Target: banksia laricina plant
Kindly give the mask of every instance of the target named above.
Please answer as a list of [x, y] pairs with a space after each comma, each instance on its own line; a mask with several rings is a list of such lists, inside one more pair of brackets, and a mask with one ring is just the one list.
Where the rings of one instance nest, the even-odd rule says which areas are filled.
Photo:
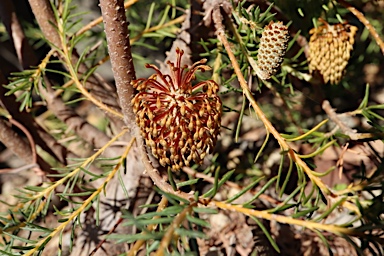
[[263, 80], [269, 79], [269, 78], [276, 73], [282, 62], [285, 54], [289, 37], [287, 27], [280, 22], [274, 23], [272, 20], [264, 29], [260, 42], [257, 57], [258, 70], [256, 70], [257, 75]]
[[345, 71], [346, 66], [350, 57], [350, 53], [353, 48], [354, 41], [354, 37], [358, 28], [348, 24], [342, 24], [330, 25], [322, 20], [324, 25], [311, 29], [309, 34], [312, 34], [309, 44], [309, 69], [311, 73], [317, 70], [323, 77], [325, 83], [330, 82], [331, 84], [335, 84], [339, 83]]
[[183, 51], [177, 48], [177, 60], [176, 65], [172, 62], [167, 61], [170, 69], [170, 75], [165, 75], [154, 65], [147, 64], [146, 67], [154, 69], [156, 73], [147, 79], [138, 79], [133, 82], [133, 86], [138, 90], [138, 94], [132, 99], [133, 108], [136, 115], [136, 120], [147, 145], [151, 148], [153, 155], [157, 158], [162, 166], [170, 165], [173, 170], [178, 170], [184, 165], [188, 166], [192, 160], [193, 161], [200, 164], [208, 152], [211, 153], [215, 145], [220, 128], [222, 103], [217, 94], [219, 90], [219, 85], [212, 80], [203, 81], [193, 85], [192, 83], [195, 78], [195, 72], [199, 70], [203, 72], [211, 68], [205, 65], [206, 59], [201, 60], [195, 63], [189, 68], [186, 66], [181, 67], [181, 62]]

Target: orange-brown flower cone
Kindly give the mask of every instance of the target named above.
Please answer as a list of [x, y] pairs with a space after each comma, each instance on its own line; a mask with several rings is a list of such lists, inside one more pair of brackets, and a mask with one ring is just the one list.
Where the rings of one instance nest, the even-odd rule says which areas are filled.
[[177, 49], [177, 59], [176, 64], [169, 62], [170, 74], [163, 74], [156, 66], [147, 64], [145, 67], [154, 69], [156, 73], [147, 79], [139, 79], [134, 81], [133, 86], [139, 91], [132, 100], [133, 108], [136, 115], [136, 119], [147, 146], [151, 148], [152, 155], [157, 158], [162, 166], [170, 166], [175, 171], [184, 166], [188, 166], [192, 162], [201, 164], [206, 155], [213, 151], [220, 129], [222, 103], [218, 95], [219, 85], [212, 80], [203, 81], [196, 84], [191, 84], [195, 79], [195, 72], [210, 70], [210, 67], [204, 65], [207, 61], [204, 59], [195, 63], [190, 67], [185, 66], [181, 67], [181, 61], [183, 54], [183, 50]]

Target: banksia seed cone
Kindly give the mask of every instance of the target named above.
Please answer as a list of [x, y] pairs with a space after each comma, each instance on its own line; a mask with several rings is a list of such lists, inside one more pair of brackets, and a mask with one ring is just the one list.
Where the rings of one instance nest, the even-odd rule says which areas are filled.
[[195, 72], [199, 70], [203, 72], [211, 68], [205, 65], [206, 59], [201, 60], [193, 64], [189, 69], [185, 66], [181, 67], [181, 62], [183, 51], [177, 48], [177, 60], [176, 65], [172, 62], [167, 61], [170, 69], [170, 75], [165, 75], [154, 65], [147, 64], [146, 67], [154, 69], [156, 73], [147, 79], [138, 79], [133, 82], [133, 86], [138, 90], [138, 94], [132, 99], [133, 109], [136, 115], [136, 119], [147, 146], [151, 148], [153, 156], [159, 159], [159, 163], [163, 166], [170, 165], [174, 171], [178, 170], [184, 165], [188, 166], [192, 160], [200, 165], [207, 153], [211, 153], [215, 145], [220, 128], [222, 103], [217, 94], [220, 86], [212, 80], [202, 81], [192, 86], [192, 81], [195, 80]]
[[289, 37], [287, 27], [280, 22], [274, 23], [272, 20], [264, 29], [260, 41], [257, 57], [257, 62], [259, 70], [256, 71], [257, 75], [263, 80], [266, 80], [276, 73], [282, 62], [285, 54]]
[[309, 44], [309, 69], [311, 73], [317, 70], [323, 77], [325, 83], [330, 82], [331, 84], [335, 84], [339, 83], [345, 71], [346, 66], [350, 57], [350, 53], [353, 48], [354, 41], [354, 37], [358, 28], [348, 24], [342, 24], [330, 25], [324, 21], [322, 21], [325, 25], [320, 26], [317, 28], [310, 29], [310, 34], [312, 34]]

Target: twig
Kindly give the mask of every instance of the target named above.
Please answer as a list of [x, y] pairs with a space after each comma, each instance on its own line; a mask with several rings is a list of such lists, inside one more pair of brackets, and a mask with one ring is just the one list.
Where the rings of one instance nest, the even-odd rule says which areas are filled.
[[27, 129], [20, 123], [14, 119], [10, 117], [9, 122], [19, 128], [26, 136], [29, 142], [31, 150], [32, 158], [32, 163], [36, 164], [37, 162], [36, 146], [33, 138]]
[[16, 168], [6, 168], [0, 169], [0, 174], [9, 173], [16, 173], [28, 170], [29, 169], [33, 169], [37, 168], [40, 169], [38, 165], [39, 164], [33, 163]]
[[26, 136], [29, 142], [30, 147], [31, 149], [32, 161], [31, 165], [35, 165], [32, 169], [34, 170], [37, 175], [42, 176], [44, 175], [44, 173], [40, 168], [37, 163], [37, 158], [36, 147], [35, 142], [29, 131], [20, 123], [14, 119], [10, 117], [9, 122], [19, 128]]
[[[54, 96], [54, 94], [47, 81], [47, 89], [40, 85], [39, 89], [41, 93], [46, 100], [48, 107], [55, 115], [59, 119], [63, 122], [67, 124], [74, 132], [87, 142], [94, 146], [96, 148], [100, 148], [106, 144], [111, 140], [107, 135], [90, 124], [76, 113], [74, 110], [65, 105], [65, 104], [61, 99]], [[118, 154], [109, 150], [104, 154], [108, 157], [115, 157], [120, 154]]]
[[[56, 20], [51, 4], [48, 0], [29, 0], [30, 5], [36, 19], [46, 39], [52, 44], [57, 47], [61, 48], [62, 44], [62, 39], [67, 35], [59, 35], [58, 29], [59, 25]], [[112, 103], [116, 102], [115, 97], [116, 95], [114, 91], [111, 91], [111, 88], [104, 83], [97, 78], [97, 76], [93, 75], [87, 79], [87, 83], [85, 85], [87, 89], [92, 88], [102, 88], [102, 90], [105, 90], [102, 97], [98, 96], [96, 101], [94, 103], [98, 101], [101, 103], [107, 101]], [[79, 59], [79, 55], [77, 54], [76, 49], [73, 49], [70, 57], [70, 61], [74, 66], [78, 63]], [[85, 74], [89, 71], [89, 67], [82, 62], [81, 62], [78, 68], [77, 72], [81, 74]], [[89, 92], [85, 90], [77, 84], [78, 88], [83, 91], [82, 92], [87, 98], [92, 99]], [[68, 51], [68, 47], [67, 45], [62, 49]], [[58, 56], [62, 58], [66, 56]], [[95, 104], [99, 106], [101, 104]]]
[[[123, 162], [130, 151], [134, 142], [134, 137], [130, 142], [122, 156], [121, 155], [120, 160], [109, 174], [103, 183], [83, 202], [81, 206], [76, 209], [67, 219], [67, 220], [54, 229], [50, 234], [50, 235], [41, 240], [36, 244], [35, 244], [33, 249], [32, 249], [23, 255], [27, 256], [32, 256], [35, 252], [39, 250], [42, 245], [48, 243], [51, 239], [53, 237], [64, 230], [64, 228], [82, 213], [92, 202], [105, 188], [109, 182], [115, 175], [120, 168]], [[38, 193], [38, 196], [41, 196], [42, 192], [44, 194], [49, 193], [48, 191], [55, 186], [51, 186], [45, 191]], [[125, 130], [118, 135], [118, 137], [113, 138], [116, 139], [127, 131]], [[67, 180], [70, 175], [68, 175], [61, 180]], [[77, 168], [80, 170], [82, 168]], [[112, 144], [112, 139], [111, 142]]]
[[280, 223], [301, 226], [313, 230], [321, 230], [328, 231], [335, 234], [354, 235], [365, 235], [362, 233], [357, 231], [352, 228], [348, 228], [332, 224], [324, 224], [313, 221], [296, 219], [291, 217], [269, 213], [268, 211], [262, 211], [246, 208], [240, 205], [234, 205], [216, 201], [212, 201], [211, 204], [219, 208], [226, 210], [230, 210], [238, 212], [245, 214], [249, 216], [253, 216], [259, 218], [272, 221], [276, 221]]
[[338, 0], [338, 2], [346, 8], [356, 16], [364, 25], [368, 30], [380, 48], [384, 56], [384, 43], [375, 29], [372, 25], [364, 15], [364, 14], [348, 3], [344, 0]]
[[308, 166], [294, 151], [288, 144], [285, 139], [281, 137], [279, 133], [274, 127], [261, 109], [258, 105], [247, 85], [236, 58], [233, 53], [231, 49], [228, 41], [226, 38], [224, 28], [222, 22], [223, 18], [220, 11], [220, 7], [218, 6], [213, 10], [212, 17], [215, 25], [217, 36], [220, 41], [224, 46], [227, 52], [230, 59], [239, 82], [244, 94], [248, 99], [260, 120], [263, 122], [266, 128], [275, 138], [278, 142], [282, 150], [287, 152], [291, 159], [299, 165], [307, 175], [313, 183], [317, 185], [323, 193], [325, 195], [329, 195], [333, 194], [331, 190], [321, 181], [321, 179], [312, 174], [312, 170]]
[[174, 235], [175, 229], [178, 228], [185, 219], [187, 215], [191, 213], [194, 206], [195, 208], [196, 204], [197, 203], [193, 203], [189, 205], [174, 219], [174, 220], [170, 225], [167, 230], [167, 231], [162, 239], [155, 255], [158, 256], [163, 256], [165, 253], [165, 251], [172, 239]]
[[[186, 173], [192, 176], [197, 178], [201, 178], [205, 181], [209, 182], [213, 184], [215, 183], [215, 178], [207, 175], [203, 173], [196, 172], [196, 171], [189, 167], [183, 167], [182, 170]], [[278, 205], [280, 202], [277, 200], [265, 194], [262, 194], [258, 197], [261, 199], [265, 200], [274, 205]], [[243, 187], [238, 184], [234, 182], [228, 181], [227, 181], [223, 184], [227, 186], [227, 187], [234, 188], [240, 191], [241, 190], [245, 188]], [[256, 191], [249, 190], [248, 192], [255, 195]]]
[[[0, 119], [0, 141], [2, 141], [6, 147], [16, 154], [19, 158], [30, 164], [37, 165], [37, 173], [41, 174], [42, 170], [41, 169], [45, 170], [49, 170], [50, 166], [43, 160], [36, 155], [36, 151], [32, 151], [32, 145], [28, 145], [16, 132], [11, 129], [4, 120]], [[30, 133], [23, 127], [23, 131], [27, 134]], [[10, 170], [6, 170], [3, 172], [7, 172]], [[15, 123], [17, 123], [14, 119]]]
[[[137, 240], [133, 246], [130, 250], [126, 255], [129, 256], [135, 256], [141, 247], [146, 241], [147, 240]], [[164, 210], [167, 206], [168, 205], [168, 201], [166, 197], [164, 196], [162, 196], [162, 198], [158, 205], [156, 212], [160, 212]], [[155, 224], [151, 224], [145, 229], [152, 232], [158, 226]], [[154, 216], [153, 219], [158, 219], [161, 217], [158, 215], [156, 216]], [[148, 233], [143, 231], [142, 234]]]
[[336, 164], [339, 168], [339, 178], [341, 181], [342, 177], [343, 170], [344, 158], [344, 154], [347, 152], [349, 145], [348, 141], [343, 147], [342, 145], [342, 150], [338, 160]]
[[[97, 251], [97, 250], [101, 248], [103, 244], [107, 241], [107, 238], [105, 238], [101, 240], [97, 245], [91, 252], [89, 255], [90, 256], [94, 256]], [[123, 221], [125, 219], [121, 217], [120, 217], [112, 228], [113, 229], [110, 229], [106, 235], [108, 236], [109, 235], [113, 233]]]
[[368, 133], [357, 133], [357, 131], [353, 129], [352, 129], [346, 125], [340, 120], [338, 115], [335, 111], [330, 104], [329, 100], [324, 100], [322, 104], [322, 108], [333, 122], [335, 122], [338, 127], [342, 130], [345, 135], [349, 136], [351, 140], [357, 140], [361, 139], [372, 138], [372, 134]]

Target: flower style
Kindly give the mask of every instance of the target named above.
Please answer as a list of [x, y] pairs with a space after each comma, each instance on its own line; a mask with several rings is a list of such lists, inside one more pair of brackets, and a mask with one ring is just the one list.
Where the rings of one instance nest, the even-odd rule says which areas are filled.
[[164, 74], [154, 65], [147, 64], [146, 68], [152, 68], [156, 73], [151, 76], [147, 79], [140, 79], [133, 81], [133, 87], [139, 91], [132, 100], [133, 108], [136, 115], [136, 119], [147, 146], [151, 148], [152, 153], [159, 161], [162, 166], [170, 165], [174, 171], [178, 170], [184, 166], [188, 166], [192, 161], [196, 163], [201, 164], [206, 155], [213, 151], [220, 129], [222, 103], [218, 95], [219, 85], [212, 80], [203, 81], [193, 85], [192, 83], [195, 79], [195, 72], [210, 70], [209, 66], [205, 65], [206, 59], [201, 60], [195, 63], [189, 68], [186, 66], [181, 67], [181, 60], [184, 52], [178, 48], [176, 49], [177, 57], [176, 66], [173, 62], [167, 61], [170, 71], [170, 75]]

